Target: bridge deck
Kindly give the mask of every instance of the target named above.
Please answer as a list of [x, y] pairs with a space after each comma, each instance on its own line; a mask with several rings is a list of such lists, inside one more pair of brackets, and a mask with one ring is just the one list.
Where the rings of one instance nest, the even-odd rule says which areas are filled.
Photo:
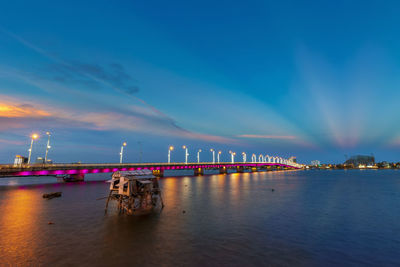
[[0, 177], [38, 176], [46, 176], [68, 174], [78, 174], [101, 173], [108, 173], [118, 171], [125, 171], [145, 169], [162, 171], [167, 170], [173, 170], [196, 169], [200, 168], [205, 169], [223, 168], [248, 167], [256, 167], [279, 166], [286, 168], [298, 169], [301, 167], [294, 165], [290, 165], [279, 163], [264, 163], [260, 162], [256, 163], [246, 163], [242, 162], [232, 163], [228, 162], [218, 163], [202, 162], [204, 163], [125, 163], [121, 164], [117, 163], [104, 163], [88, 164], [84, 163], [80, 164], [75, 163], [73, 164], [34, 164], [15, 167], [12, 165], [0, 165]]

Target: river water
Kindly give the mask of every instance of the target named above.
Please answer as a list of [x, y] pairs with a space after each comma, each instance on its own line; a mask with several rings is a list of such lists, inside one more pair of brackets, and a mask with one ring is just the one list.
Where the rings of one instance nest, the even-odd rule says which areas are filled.
[[[105, 199], [95, 200], [108, 195], [108, 184], [100, 180], [106, 177], [92, 177], [90, 181], [79, 183], [55, 183], [54, 179], [46, 178], [0, 179], [0, 266], [131, 266], [135, 265], [190, 266], [355, 266], [363, 265], [378, 266], [400, 266], [400, 172], [394, 170], [338, 171], [325, 171], [311, 170], [249, 173], [192, 177], [168, 177], [160, 180], [166, 207], [162, 212], [139, 217], [119, 215], [114, 208], [104, 215]], [[62, 191], [62, 197], [48, 200], [42, 198], [42, 193]], [[48, 183], [32, 185], [28, 183]]]

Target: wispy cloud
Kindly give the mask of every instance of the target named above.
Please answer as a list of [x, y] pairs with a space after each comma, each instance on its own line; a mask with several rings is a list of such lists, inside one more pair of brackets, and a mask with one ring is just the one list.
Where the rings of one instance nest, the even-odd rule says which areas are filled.
[[127, 94], [131, 95], [138, 92], [139, 88], [136, 84], [134, 79], [121, 64], [116, 63], [106, 64], [102, 65], [98, 63], [70, 62], [64, 62], [62, 63], [54, 63], [44, 68], [42, 72], [37, 72], [37, 77], [41, 79], [53, 80], [68, 86], [83, 86], [90, 89], [97, 90], [106, 89], [109, 87], [118, 88]]
[[47, 117], [51, 114], [41, 109], [38, 109], [33, 106], [29, 104], [23, 104], [15, 105], [7, 103], [1, 102], [0, 103], [0, 117], [12, 118], [31, 117]]
[[12, 140], [8, 139], [1, 139], [0, 137], [0, 143], [6, 144], [9, 145], [24, 145], [25, 143], [21, 141]]
[[248, 134], [245, 134], [241, 135], [237, 135], [237, 137], [242, 138], [247, 138], [264, 139], [276, 139], [289, 140], [293, 140], [298, 138], [296, 136], [286, 135], [281, 135], [283, 136], [277, 135], [262, 135]]
[[[138, 91], [137, 87], [133, 85], [127, 85], [126, 81], [128, 77], [131, 81], [131, 77], [123, 70], [122, 66], [116, 63], [111, 64], [110, 67], [114, 69], [112, 73], [106, 73], [105, 69], [95, 64], [83, 63], [72, 63], [62, 59], [35, 45], [20, 36], [2, 28], [0, 30], [30, 49], [52, 61], [62, 69], [66, 69], [76, 75], [84, 77], [86, 81], [88, 79], [93, 81], [120, 93], [125, 94], [137, 101], [145, 105], [155, 113], [169, 121], [173, 124], [175, 123], [173, 119], [160, 110], [153, 106], [143, 99], [132, 94]], [[121, 83], [124, 86], [121, 88]]]
[[99, 131], [114, 131], [119, 130], [146, 133], [157, 135], [170, 136], [214, 142], [223, 143], [233, 143], [235, 140], [229, 138], [199, 133], [186, 130], [178, 126], [172, 124], [156, 114], [149, 114], [146, 110], [138, 109], [134, 111], [124, 112], [124, 110], [119, 111], [104, 111], [82, 112], [81, 110], [60, 108], [56, 106], [49, 106], [48, 104], [28, 102], [20, 99], [0, 95], [0, 99], [7, 99], [7, 101], [0, 102], [0, 131], [25, 128], [29, 129], [36, 128], [75, 128]]

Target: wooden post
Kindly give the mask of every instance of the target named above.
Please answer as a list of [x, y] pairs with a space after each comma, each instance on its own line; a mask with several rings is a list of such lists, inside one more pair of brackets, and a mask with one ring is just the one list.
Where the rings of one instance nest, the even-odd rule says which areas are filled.
[[228, 172], [227, 168], [226, 167], [223, 167], [219, 168], [219, 173], [222, 174], [227, 174]]
[[164, 170], [153, 170], [152, 172], [154, 176], [162, 178], [160, 177], [164, 177]]
[[195, 168], [194, 170], [194, 174], [195, 176], [204, 175], [204, 168]]
[[237, 166], [237, 173], [243, 173], [244, 171], [244, 167], [242, 166]]

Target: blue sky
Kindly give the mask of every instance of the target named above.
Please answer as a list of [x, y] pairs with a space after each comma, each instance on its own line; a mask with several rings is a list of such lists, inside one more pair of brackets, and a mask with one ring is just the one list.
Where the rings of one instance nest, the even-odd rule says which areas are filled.
[[[46, 130], [52, 132], [51, 158], [57, 162], [83, 161], [88, 162], [116, 162], [121, 142], [127, 141], [126, 161], [138, 161], [141, 146], [144, 161], [165, 161], [168, 145], [174, 145], [173, 161], [182, 161], [184, 156], [182, 145], [188, 145], [193, 161], [197, 149], [221, 149], [226, 161], [230, 151], [298, 157], [301, 163], [316, 159], [326, 162], [342, 162], [345, 155], [374, 153], [378, 160], [399, 161], [400, 137], [399, 100], [400, 94], [400, 38], [398, 34], [400, 5], [395, 1], [269, 1], [145, 1], [100, 1], [83, 3], [79, 1], [13, 1], [2, 4], [0, 11], [0, 162], [10, 162], [16, 154], [27, 154], [31, 133], [38, 132], [41, 136], [33, 150], [34, 157], [44, 155]], [[201, 159], [211, 160], [211, 153], [204, 151]]]

